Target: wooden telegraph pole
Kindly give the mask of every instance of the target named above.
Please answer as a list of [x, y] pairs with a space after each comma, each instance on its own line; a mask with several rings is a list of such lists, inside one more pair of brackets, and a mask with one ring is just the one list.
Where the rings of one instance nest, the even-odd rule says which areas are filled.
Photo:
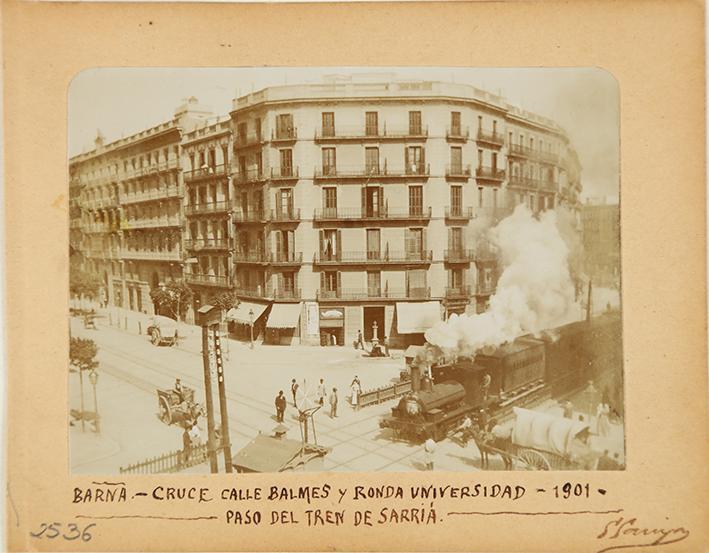
[[232, 472], [232, 461], [228, 420], [227, 406], [225, 392], [222, 352], [219, 334], [219, 323], [212, 325], [213, 339], [215, 350], [219, 400], [220, 404], [222, 447], [224, 455], [225, 470], [228, 474]]
[[210, 350], [209, 337], [210, 327], [209, 323], [213, 313], [214, 308], [209, 305], [204, 305], [198, 311], [198, 322], [202, 328], [202, 353], [207, 415], [208, 435], [207, 439], [210, 468], [211, 473], [218, 473], [217, 452], [215, 446], [215, 430], [214, 411], [211, 376], [209, 354]]

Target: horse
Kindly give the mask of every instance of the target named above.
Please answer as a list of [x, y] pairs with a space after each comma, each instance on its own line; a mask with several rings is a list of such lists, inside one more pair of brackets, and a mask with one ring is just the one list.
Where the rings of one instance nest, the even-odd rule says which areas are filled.
[[512, 470], [513, 466], [513, 461], [511, 456], [507, 453], [511, 439], [509, 437], [505, 438], [497, 437], [489, 431], [488, 432], [477, 427], [473, 433], [473, 438], [480, 453], [481, 459], [481, 467], [484, 471], [489, 468], [489, 454], [499, 454], [504, 464], [505, 470]]

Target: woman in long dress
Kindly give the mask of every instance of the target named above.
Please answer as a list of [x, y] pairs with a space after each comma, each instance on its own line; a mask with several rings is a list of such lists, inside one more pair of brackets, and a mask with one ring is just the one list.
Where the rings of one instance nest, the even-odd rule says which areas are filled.
[[360, 391], [360, 389], [358, 381], [354, 381], [351, 385], [351, 404], [353, 408], [358, 409], [358, 398]]
[[600, 436], [605, 437], [609, 435], [610, 431], [610, 420], [609, 422], [610, 407], [606, 403], [602, 403], [598, 405], [597, 412], [597, 431]]

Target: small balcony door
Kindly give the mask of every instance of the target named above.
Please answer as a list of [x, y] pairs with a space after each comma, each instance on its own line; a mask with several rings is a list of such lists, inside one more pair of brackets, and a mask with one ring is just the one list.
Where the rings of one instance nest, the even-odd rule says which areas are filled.
[[379, 148], [375, 147], [367, 147], [365, 150], [365, 166], [366, 174], [370, 175], [374, 175], [379, 174]]
[[451, 216], [461, 216], [463, 208], [462, 205], [462, 186], [454, 185], [456, 186], [451, 186], [450, 192], [451, 200]]
[[277, 116], [277, 138], [282, 139], [292, 138], [294, 133], [293, 120], [292, 114], [282, 114]]
[[416, 136], [422, 135], [422, 120], [420, 111], [409, 111], [409, 134]]
[[424, 236], [422, 228], [413, 228], [411, 229], [407, 229], [405, 242], [406, 252], [407, 259], [418, 260], [422, 259], [424, 248]]
[[337, 187], [327, 187], [323, 189], [323, 206], [324, 216], [329, 217], [337, 217]]
[[371, 218], [381, 217], [383, 214], [383, 187], [365, 187], [363, 190], [362, 204], [362, 209], [364, 217]]
[[461, 127], [461, 112], [451, 112], [451, 136], [462, 136]]
[[378, 260], [381, 258], [380, 229], [366, 229], [367, 253], [367, 260]]
[[322, 112], [322, 136], [327, 137], [335, 137], [335, 129], [334, 112]]
[[419, 185], [414, 186], [409, 186], [409, 216], [421, 216], [423, 213], [423, 187]]
[[365, 132], [366, 136], [378, 136], [378, 112], [366, 112], [365, 117]]
[[336, 174], [336, 148], [322, 148], [322, 167], [324, 176], [332, 175]]
[[292, 149], [285, 149], [280, 151], [280, 176], [292, 176], [293, 174]]
[[367, 271], [367, 291], [369, 297], [381, 297], [381, 271]]

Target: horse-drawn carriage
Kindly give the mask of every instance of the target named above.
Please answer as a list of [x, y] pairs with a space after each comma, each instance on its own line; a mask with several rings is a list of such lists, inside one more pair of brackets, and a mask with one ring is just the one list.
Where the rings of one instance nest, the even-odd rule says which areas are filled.
[[151, 343], [156, 346], [163, 344], [170, 346], [177, 344], [178, 336], [177, 321], [169, 317], [159, 315], [151, 316], [146, 329], [146, 333], [150, 336]]
[[497, 454], [501, 456], [507, 468], [512, 468], [514, 463], [517, 468], [525, 470], [586, 470], [593, 469], [599, 456], [589, 445], [590, 430], [588, 424], [581, 421], [564, 418], [541, 412], [515, 407], [513, 411], [515, 416], [514, 422], [505, 435], [497, 435], [483, 431], [476, 434], [474, 438], [481, 454], [483, 468], [487, 465], [488, 454]]
[[204, 410], [200, 404], [194, 401], [195, 390], [186, 386], [182, 386], [181, 390], [174, 389], [158, 389], [157, 392], [160, 419], [164, 422], [169, 425], [176, 423], [183, 425], [194, 422], [199, 416], [203, 416]]

